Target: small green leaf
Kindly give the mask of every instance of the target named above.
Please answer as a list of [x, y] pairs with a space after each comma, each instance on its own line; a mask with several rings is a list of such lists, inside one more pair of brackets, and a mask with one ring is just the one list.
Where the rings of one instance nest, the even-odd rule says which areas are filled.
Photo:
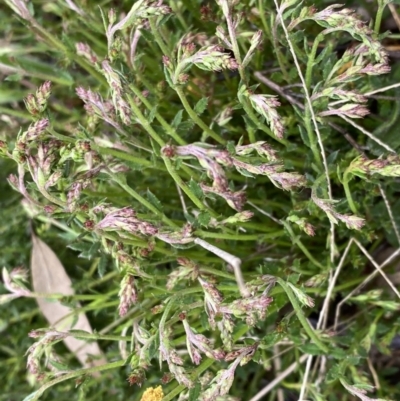
[[188, 401], [197, 401], [199, 398], [200, 393], [201, 389], [200, 383], [196, 383], [196, 385], [192, 388], [190, 389], [189, 394]]
[[157, 105], [153, 106], [148, 115], [148, 119], [150, 123], [153, 122], [154, 119], [156, 114], [157, 114]]
[[208, 99], [207, 97], [203, 97], [203, 98], [199, 100], [196, 104], [194, 108], [194, 112], [195, 111], [197, 115], [201, 115], [205, 110], [207, 107], [208, 103]]
[[57, 369], [63, 371], [69, 371], [70, 369], [67, 365], [63, 364], [52, 359], [49, 359], [49, 363]]
[[101, 278], [103, 277], [106, 270], [107, 265], [108, 263], [108, 259], [106, 255], [104, 254], [102, 254], [99, 261], [97, 269], [98, 271], [99, 277]]
[[[169, 71], [165, 65], [164, 66], [164, 74], [167, 82], [171, 88], [174, 88], [174, 84], [172, 80], [171, 75]], [[144, 31], [145, 30], [141, 30], [142, 34]]]
[[162, 204], [156, 196], [148, 189], [147, 190], [147, 198], [152, 205], [156, 207], [159, 211], [163, 211], [163, 207]]
[[290, 34], [290, 40], [294, 43], [299, 43], [304, 40], [304, 31], [300, 30], [296, 30], [296, 31]]
[[176, 114], [172, 122], [171, 121], [171, 126], [176, 129], [180, 124], [182, 120], [183, 110], [179, 110]]
[[195, 123], [191, 120], [187, 120], [179, 124], [178, 129], [177, 127], [178, 133], [180, 133], [181, 135], [181, 133], [185, 134], [193, 128], [194, 124]]
[[200, 212], [197, 219], [199, 224], [207, 227], [210, 222], [211, 218], [211, 216], [209, 212], [204, 210]]
[[303, 353], [313, 355], [322, 355], [323, 353], [318, 346], [312, 343], [309, 343], [304, 345], [299, 347], [299, 348]]
[[247, 170], [236, 167], [236, 170], [242, 175], [246, 177], [253, 178], [254, 178], [254, 175], [248, 172]]
[[231, 155], [235, 155], [236, 153], [235, 143], [232, 141], [228, 141], [227, 145], [226, 146], [228, 151]]
[[75, 242], [70, 244], [66, 246], [75, 251], [84, 252], [88, 252], [90, 249], [92, 245], [91, 243], [83, 242]]
[[154, 38], [150, 31], [146, 29], [140, 29], [141, 34], [145, 40], [151, 43], [155, 42], [154, 41]]
[[304, 143], [307, 147], [310, 147], [310, 143], [308, 135], [305, 129], [300, 125], [298, 126], [300, 133], [301, 137]]
[[17, 82], [21, 81], [22, 77], [22, 75], [18, 73], [16, 73], [14, 74], [9, 75], [3, 80], [6, 81]]
[[37, 400], [40, 395], [40, 394], [39, 390], [37, 390], [30, 394], [22, 400], [25, 401], [33, 401]]
[[201, 200], [205, 199], [204, 198], [204, 194], [200, 186], [197, 182], [192, 179], [191, 179], [188, 185], [191, 190], [196, 196], [198, 198]]

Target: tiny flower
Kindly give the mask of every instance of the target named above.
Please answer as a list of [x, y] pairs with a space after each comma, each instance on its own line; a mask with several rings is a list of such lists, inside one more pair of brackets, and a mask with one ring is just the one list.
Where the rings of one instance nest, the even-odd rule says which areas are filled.
[[319, 93], [313, 94], [313, 100], [321, 96], [327, 96], [333, 99], [335, 99], [352, 102], [357, 103], [364, 103], [368, 100], [366, 97], [355, 90], [345, 90], [340, 88], [332, 87], [325, 88]]
[[223, 343], [226, 350], [231, 351], [233, 347], [233, 340], [232, 335], [234, 328], [234, 322], [232, 318], [229, 314], [222, 314], [222, 320], [220, 320], [217, 324], [218, 329], [220, 332], [221, 339]]
[[200, 13], [202, 22], [203, 21], [211, 21], [213, 16], [211, 7], [209, 5], [205, 4], [200, 7]]
[[360, 230], [365, 224], [365, 219], [362, 218], [354, 215], [340, 214], [336, 214], [336, 216], [340, 221], [344, 222], [349, 229], [351, 229]]
[[254, 213], [250, 211], [243, 211], [239, 213], [237, 213], [233, 216], [231, 216], [224, 220], [220, 223], [218, 224], [235, 224], [241, 222], [246, 222], [250, 220], [254, 215]]
[[46, 81], [37, 90], [35, 95], [31, 94], [28, 94], [24, 101], [27, 109], [29, 113], [35, 116], [44, 112], [47, 106], [47, 101], [51, 94], [51, 81]]
[[289, 221], [293, 222], [298, 225], [300, 229], [304, 231], [307, 235], [314, 236], [315, 234], [315, 227], [308, 223], [305, 218], [301, 218], [296, 215], [292, 214], [286, 219]]
[[215, 318], [216, 314], [220, 312], [220, 306], [223, 300], [223, 297], [221, 293], [214, 284], [201, 277], [197, 277], [199, 282], [203, 288], [205, 297], [204, 297], [206, 313], [207, 313], [209, 322], [211, 327], [215, 329]]
[[179, 77], [178, 75], [176, 83], [180, 85], [184, 85], [185, 84], [189, 81], [190, 77], [188, 74], [182, 73], [183, 74], [179, 74]]
[[99, 58], [98, 57], [90, 47], [88, 44], [81, 42], [75, 44], [77, 54], [81, 56], [86, 58], [90, 63], [94, 65], [98, 63], [99, 62]]
[[400, 176], [400, 160], [397, 156], [384, 159], [383, 158], [370, 160], [363, 156], [360, 156], [353, 160], [349, 166], [346, 171], [353, 174], [365, 179], [368, 176], [375, 174], [378, 174], [383, 176], [396, 177]]
[[233, 111], [231, 107], [226, 107], [220, 112], [219, 112], [215, 118], [215, 122], [221, 127], [227, 124], [232, 118]]
[[31, 125], [28, 129], [23, 135], [24, 136], [26, 141], [33, 141], [38, 139], [41, 135], [45, 131], [49, 124], [49, 120], [46, 118], [37, 121]]
[[162, 1], [147, 1], [143, 3], [143, 6], [139, 7], [139, 8], [137, 12], [137, 16], [143, 18], [148, 18], [154, 16], [166, 15], [172, 13], [172, 9], [169, 6], [162, 4]]
[[276, 172], [278, 173], [273, 173], [268, 176], [271, 180], [275, 184], [285, 190], [291, 190], [295, 188], [304, 186], [306, 183], [306, 178], [302, 175], [297, 173], [287, 172]]
[[270, 147], [270, 145], [265, 142], [261, 141], [252, 144], [246, 145], [236, 146], [235, 149], [237, 155], [244, 156], [251, 154], [254, 150], [255, 151], [259, 154], [258, 155], [262, 157], [266, 157], [269, 161], [278, 161], [277, 154], [275, 150]]
[[34, 116], [40, 113], [40, 109], [36, 98], [33, 94], [28, 94], [24, 100], [24, 101], [26, 108], [30, 114], [34, 115]]
[[115, 9], [111, 8], [110, 9], [108, 13], [108, 20], [110, 25], [112, 25], [116, 22], [116, 18], [117, 18]]
[[27, 21], [34, 21], [34, 20], [29, 10], [28, 5], [25, 0], [12, 0], [9, 4], [13, 11], [17, 13], [21, 18]]
[[331, 108], [328, 110], [318, 113], [319, 117], [324, 117], [332, 115], [345, 116], [351, 118], [362, 118], [369, 114], [370, 112], [366, 106], [358, 104], [352, 103], [348, 103], [336, 109], [335, 108]]
[[151, 387], [147, 389], [146, 389], [141, 398], [140, 401], [161, 401], [164, 396], [164, 394], [161, 386], [159, 386], [155, 388]]
[[36, 97], [39, 107], [40, 112], [42, 113], [46, 108], [47, 104], [47, 100], [48, 100], [51, 94], [51, 81], [45, 81], [38, 89], [36, 92]]
[[216, 31], [216, 35], [223, 43], [228, 49], [231, 49], [232, 47], [228, 34], [227, 34], [225, 29], [221, 26], [217, 26]]
[[277, 107], [280, 106], [280, 102], [276, 98], [275, 96], [263, 95], [247, 94], [251, 104], [256, 111], [265, 118], [265, 119], [270, 125], [272, 131], [277, 138], [283, 138], [284, 129], [281, 117], [276, 110]]
[[188, 351], [193, 363], [199, 365], [201, 361], [201, 357], [200, 352], [204, 353], [207, 357], [218, 360], [225, 358], [225, 353], [221, 350], [211, 348], [211, 341], [201, 334], [196, 334], [190, 326], [187, 320], [183, 318], [182, 322], [186, 333], [186, 339]]
[[263, 31], [259, 30], [252, 36], [250, 43], [250, 48], [247, 53], [244, 59], [243, 60], [243, 67], [247, 66], [253, 57], [255, 53], [255, 50], [258, 48], [262, 41], [262, 32]]
[[360, 230], [364, 226], [365, 222], [363, 218], [353, 215], [347, 215], [338, 213], [334, 208], [333, 203], [338, 201], [331, 200], [321, 199], [316, 196], [313, 189], [311, 197], [312, 201], [322, 210], [325, 212], [330, 221], [331, 221], [335, 224], [337, 224], [339, 220], [345, 223], [349, 229], [353, 229]]
[[250, 346], [245, 347], [238, 351], [235, 355], [236, 359], [233, 363], [229, 365], [228, 369], [225, 369], [218, 371], [215, 377], [211, 382], [207, 390], [203, 392], [199, 399], [202, 401], [215, 401], [218, 397], [226, 395], [229, 391], [232, 385], [236, 368], [240, 365], [242, 365], [248, 362], [254, 354], [257, 348], [258, 344], [255, 344]]
[[162, 56], [162, 61], [165, 67], [168, 67], [166, 68], [171, 69], [173, 65], [169, 57], [165, 55]]
[[244, 191], [240, 191], [234, 192], [228, 189], [225, 190], [219, 189], [215, 187], [211, 187], [201, 184], [201, 189], [206, 193], [213, 193], [224, 198], [230, 207], [237, 211], [241, 211], [246, 203], [247, 199]]
[[162, 154], [168, 158], [171, 158], [175, 156], [175, 147], [172, 145], [165, 145], [161, 150]]
[[135, 285], [135, 281], [133, 275], [128, 273], [121, 282], [119, 294], [120, 299], [119, 308], [119, 312], [120, 316], [125, 316], [129, 309], [131, 305], [137, 303], [137, 293]]
[[131, 110], [127, 102], [123, 98], [123, 89], [121, 80], [118, 74], [110, 65], [108, 60], [104, 60], [101, 65], [102, 65], [102, 70], [104, 74], [111, 89], [114, 106], [118, 113], [121, 119], [125, 125], [129, 125], [131, 121]]
[[136, 368], [130, 373], [127, 379], [130, 385], [137, 384], [140, 388], [146, 378], [145, 371], [143, 368]]
[[384, 63], [380, 63], [376, 64], [368, 64], [359, 71], [360, 74], [363, 73], [367, 75], [377, 75], [386, 74], [390, 72], [391, 68], [388, 64]]
[[17, 297], [25, 296], [29, 296], [31, 293], [26, 287], [23, 283], [27, 278], [28, 272], [21, 268], [15, 268], [9, 272], [4, 266], [2, 270], [2, 275], [4, 286], [9, 292], [13, 294]]
[[307, 295], [302, 291], [289, 282], [287, 282], [287, 285], [291, 288], [295, 295], [298, 300], [304, 305], [310, 307], [314, 307], [315, 303], [313, 299]]
[[220, 71], [224, 69], [229, 69], [233, 70], [238, 68], [238, 65], [235, 59], [228, 53], [226, 53], [222, 47], [215, 45], [210, 45], [202, 48], [192, 56], [190, 58], [186, 59], [185, 63], [189, 63], [189, 61], [196, 65], [199, 68], [209, 71]]
[[177, 244], [186, 244], [194, 241], [194, 237], [192, 236], [193, 232], [193, 228], [190, 224], [186, 224], [182, 229], [181, 231], [169, 232], [159, 232], [155, 233], [156, 237], [161, 240], [172, 245]]
[[91, 91], [92, 90], [87, 90], [82, 87], [77, 87], [76, 92], [77, 94], [85, 104], [85, 108], [89, 113], [93, 113], [102, 119], [115, 128], [119, 130], [120, 126], [116, 120], [116, 114], [114, 106], [104, 101], [99, 94]]
[[117, 209], [108, 213], [100, 222], [96, 224], [96, 228], [104, 230], [113, 231], [121, 229], [134, 234], [140, 234], [148, 236], [154, 235], [158, 233], [158, 229], [152, 224], [141, 220], [136, 217], [136, 213], [132, 208], [126, 207], [121, 209]]
[[234, 158], [232, 161], [233, 164], [238, 171], [242, 170], [243, 171], [244, 170], [251, 174], [260, 175], [266, 175], [268, 176], [279, 171], [281, 169], [281, 165], [275, 164], [270, 164], [266, 163], [260, 164], [252, 164], [246, 163]]
[[308, 287], [320, 287], [327, 279], [327, 275], [326, 273], [322, 273], [313, 276], [304, 283], [305, 286]]
[[47, 190], [51, 187], [57, 184], [58, 181], [62, 178], [63, 174], [63, 172], [58, 170], [59, 171], [56, 171], [52, 174], [49, 177], [44, 187]]
[[189, 279], [194, 280], [198, 277], [199, 271], [199, 266], [195, 263], [186, 258], [178, 258], [177, 260], [180, 266], [181, 267], [175, 268], [173, 272], [169, 274], [167, 283], [165, 287], [169, 290], [173, 289], [179, 281]]

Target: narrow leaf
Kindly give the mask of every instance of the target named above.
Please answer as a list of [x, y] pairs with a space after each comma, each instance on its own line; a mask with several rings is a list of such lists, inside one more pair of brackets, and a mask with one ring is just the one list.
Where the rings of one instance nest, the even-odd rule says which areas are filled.
[[194, 108], [194, 112], [195, 111], [197, 115], [201, 115], [205, 110], [207, 107], [208, 103], [208, 99], [209, 98], [205, 97], [201, 99], [196, 103], [196, 104]]

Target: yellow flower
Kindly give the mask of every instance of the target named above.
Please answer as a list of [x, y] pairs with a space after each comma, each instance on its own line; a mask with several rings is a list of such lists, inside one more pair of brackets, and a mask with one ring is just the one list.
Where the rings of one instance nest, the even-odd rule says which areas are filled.
[[161, 386], [159, 386], [155, 388], [149, 388], [144, 392], [140, 401], [161, 401], [164, 396]]

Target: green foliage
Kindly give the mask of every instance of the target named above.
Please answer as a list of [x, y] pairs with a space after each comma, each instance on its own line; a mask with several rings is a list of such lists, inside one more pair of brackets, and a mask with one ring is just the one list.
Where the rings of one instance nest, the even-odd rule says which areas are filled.
[[[399, 40], [395, 34], [381, 32], [389, 2], [365, 3], [372, 23], [365, 23], [349, 8], [317, 2], [247, 0], [187, 1], [42, 1], [7, 0], [0, 7], [4, 38], [0, 56], [0, 169], [1, 265], [5, 267], [1, 292], [0, 328], [2, 332], [0, 380], [3, 384], [0, 400], [72, 399], [97, 400], [104, 398], [161, 401], [156, 387], [161, 385], [165, 400], [254, 400], [262, 399], [368, 400], [399, 399], [398, 365], [393, 356], [399, 325], [399, 303], [397, 255], [387, 259], [400, 246], [398, 184], [400, 172], [398, 124], [399, 113], [398, 84], [400, 70], [384, 46], [386, 39]], [[90, 333], [71, 329], [61, 333], [49, 327], [37, 307], [23, 268], [29, 266], [31, 229], [57, 253], [73, 283], [75, 294], [46, 296], [76, 310], [85, 312], [94, 330]], [[100, 343], [106, 362], [82, 367], [61, 340], [68, 336]]]

